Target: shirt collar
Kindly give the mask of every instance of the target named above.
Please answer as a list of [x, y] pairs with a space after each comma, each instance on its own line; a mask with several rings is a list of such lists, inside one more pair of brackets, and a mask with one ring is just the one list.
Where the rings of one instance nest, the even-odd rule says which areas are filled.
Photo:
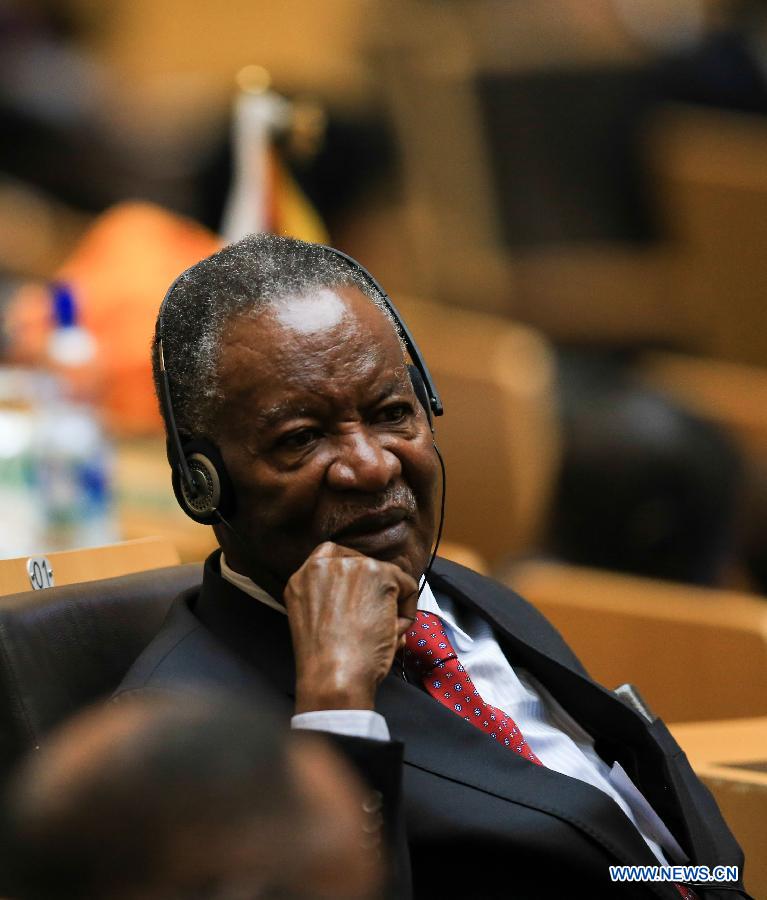
[[[277, 602], [274, 598], [247, 576], [234, 571], [228, 565], [222, 552], [220, 559], [220, 568], [222, 577], [248, 595], [269, 607], [285, 615], [286, 611], [284, 606]], [[425, 582], [418, 601], [418, 609], [426, 612], [430, 612], [440, 617], [452, 630], [471, 642], [471, 638], [456, 624], [454, 610], [438, 603], [429, 584]]]
[[443, 596], [441, 605], [437, 600], [429, 584], [425, 582], [418, 601], [418, 609], [422, 611], [429, 612], [436, 615], [449, 627], [453, 634], [461, 637], [469, 644], [473, 643], [473, 639], [457, 624], [454, 607], [450, 598]]
[[249, 577], [232, 570], [226, 562], [223, 552], [220, 558], [220, 568], [222, 577], [248, 595], [269, 607], [287, 616], [286, 608], [279, 603], [268, 593], [256, 584]]

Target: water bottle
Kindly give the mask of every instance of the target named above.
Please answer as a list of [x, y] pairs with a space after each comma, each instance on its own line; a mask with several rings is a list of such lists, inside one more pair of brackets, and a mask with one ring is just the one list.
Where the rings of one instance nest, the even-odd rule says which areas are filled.
[[71, 288], [65, 284], [54, 284], [51, 291], [54, 326], [48, 345], [48, 361], [53, 376], [40, 398], [35, 434], [37, 487], [44, 524], [46, 551], [53, 551], [113, 543], [118, 537], [112, 494], [113, 474], [113, 453], [94, 403], [96, 343], [92, 335], [79, 323], [77, 306]]

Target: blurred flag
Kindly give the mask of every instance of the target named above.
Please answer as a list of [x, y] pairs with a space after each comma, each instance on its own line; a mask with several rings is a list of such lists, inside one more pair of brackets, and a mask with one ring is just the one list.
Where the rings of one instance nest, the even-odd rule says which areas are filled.
[[290, 102], [269, 89], [269, 75], [262, 67], [248, 66], [238, 74], [240, 92], [235, 101], [233, 115], [233, 178], [222, 221], [222, 235], [227, 244], [253, 232], [270, 232], [322, 243], [328, 243], [328, 236], [322, 221], [289, 172], [275, 144], [275, 138], [292, 127], [293, 109]]

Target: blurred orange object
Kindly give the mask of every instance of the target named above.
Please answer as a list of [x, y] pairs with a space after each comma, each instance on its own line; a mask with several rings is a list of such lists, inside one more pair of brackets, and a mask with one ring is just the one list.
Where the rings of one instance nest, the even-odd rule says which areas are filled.
[[[159, 305], [170, 283], [181, 271], [220, 248], [221, 239], [199, 225], [147, 202], [122, 203], [98, 217], [70, 257], [56, 274], [56, 279], [70, 283], [77, 301], [81, 324], [93, 334], [98, 344], [96, 367], [101, 383], [99, 391], [106, 422], [112, 432], [124, 435], [143, 434], [161, 429], [151, 378], [150, 347]], [[44, 365], [48, 338], [52, 327], [50, 296], [45, 286], [29, 285], [20, 290], [8, 309], [6, 322], [12, 361], [35, 365]]]

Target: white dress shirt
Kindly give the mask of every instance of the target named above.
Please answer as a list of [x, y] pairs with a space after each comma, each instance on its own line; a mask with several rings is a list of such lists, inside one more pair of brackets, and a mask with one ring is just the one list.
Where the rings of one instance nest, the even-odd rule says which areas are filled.
[[[483, 700], [509, 714], [536, 755], [547, 768], [588, 783], [607, 794], [617, 804], [636, 827], [660, 863], [685, 862], [686, 857], [678, 843], [617, 761], [611, 767], [595, 752], [593, 739], [556, 701], [546, 689], [524, 670], [512, 668], [501, 649], [488, 622], [475, 612], [458, 608], [445, 596], [439, 605], [428, 584], [423, 587], [417, 609], [437, 614], [444, 622], [450, 641]], [[322, 710], [293, 715], [292, 727], [381, 740], [391, 739], [387, 724], [382, 714], [369, 710]], [[223, 577], [254, 598], [285, 614], [285, 608], [245, 576], [231, 570], [221, 555], [221, 572]]]

